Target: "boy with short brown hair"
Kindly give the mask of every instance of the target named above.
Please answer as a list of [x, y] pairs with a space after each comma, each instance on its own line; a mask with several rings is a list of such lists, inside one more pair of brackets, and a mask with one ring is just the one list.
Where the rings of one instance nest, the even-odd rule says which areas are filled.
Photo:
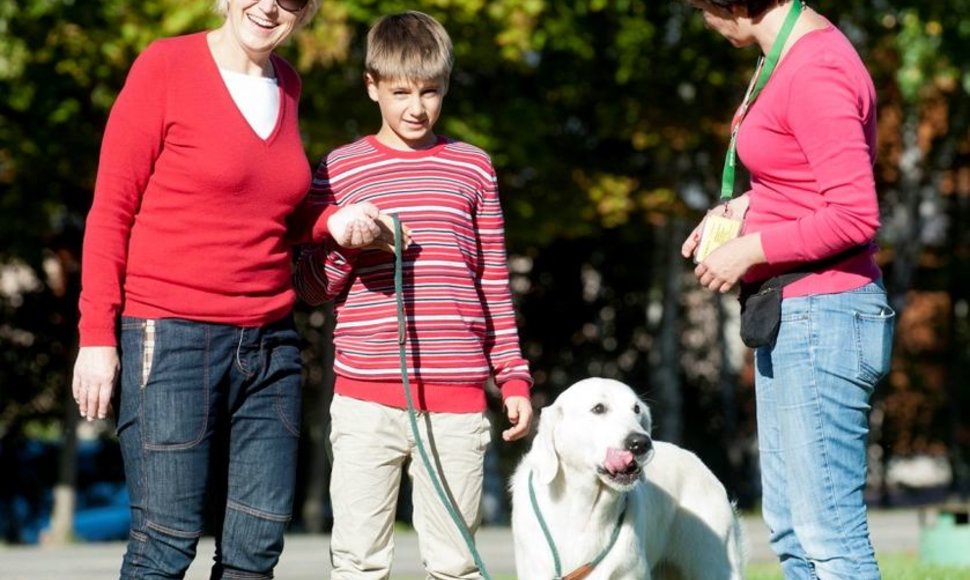
[[[499, 387], [511, 427], [502, 434], [507, 442], [527, 435], [532, 418], [529, 367], [521, 355], [508, 280], [503, 221], [494, 172], [488, 155], [476, 147], [436, 135], [433, 131], [447, 88], [453, 60], [451, 41], [443, 27], [431, 17], [416, 11], [382, 17], [368, 33], [365, 80], [369, 97], [379, 104], [383, 123], [378, 133], [332, 151], [316, 170], [312, 194], [322, 202], [341, 205], [366, 200], [386, 213], [396, 214], [410, 229], [412, 243], [404, 253], [404, 299], [407, 311], [407, 365], [423, 443], [437, 460], [444, 484], [473, 534], [480, 521], [484, 452], [490, 438], [485, 385], [491, 377]], [[349, 251], [332, 244], [304, 252], [298, 262], [295, 285], [300, 296], [312, 304], [335, 299], [335, 397], [331, 408], [333, 460], [331, 483], [334, 525], [331, 541], [332, 579], [389, 578], [393, 547], [392, 532], [402, 467], [411, 458], [409, 473], [413, 483], [414, 523], [428, 575], [435, 578], [481, 578], [481, 573], [433, 487], [411, 434], [401, 376], [392, 256], [380, 251]]]

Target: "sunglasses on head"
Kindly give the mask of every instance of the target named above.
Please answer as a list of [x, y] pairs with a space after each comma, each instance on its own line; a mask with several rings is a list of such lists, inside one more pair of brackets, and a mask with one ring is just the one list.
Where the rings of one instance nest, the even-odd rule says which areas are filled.
[[309, 0], [275, 0], [276, 4], [282, 9], [291, 13], [298, 13], [307, 5]]

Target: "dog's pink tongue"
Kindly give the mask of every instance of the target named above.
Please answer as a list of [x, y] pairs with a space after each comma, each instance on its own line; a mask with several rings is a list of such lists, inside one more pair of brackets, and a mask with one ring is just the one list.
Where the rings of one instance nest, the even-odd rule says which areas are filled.
[[634, 460], [634, 456], [630, 451], [614, 448], [608, 448], [607, 455], [604, 466], [609, 473], [615, 473], [625, 471]]

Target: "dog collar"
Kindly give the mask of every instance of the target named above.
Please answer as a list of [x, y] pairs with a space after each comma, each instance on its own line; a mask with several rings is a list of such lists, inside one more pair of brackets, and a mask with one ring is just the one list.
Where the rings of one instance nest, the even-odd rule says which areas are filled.
[[562, 575], [561, 563], [555, 543], [548, 526], [540, 511], [533, 484], [533, 474], [531, 470], [528, 479], [528, 487], [531, 505], [543, 532], [545, 539], [553, 557], [555, 572], [554, 580], [581, 580], [587, 577], [593, 570], [605, 557], [615, 544], [625, 515], [626, 503], [626, 496], [624, 495], [624, 504], [607, 545], [595, 558], [566, 575]]

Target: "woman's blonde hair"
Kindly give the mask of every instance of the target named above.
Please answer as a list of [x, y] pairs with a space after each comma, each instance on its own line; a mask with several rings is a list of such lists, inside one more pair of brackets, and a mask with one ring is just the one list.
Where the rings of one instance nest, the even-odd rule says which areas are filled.
[[447, 85], [453, 65], [453, 49], [451, 40], [446, 30], [435, 18], [421, 12], [408, 11], [382, 17], [372, 27], [367, 36], [365, 70], [376, 82], [382, 79], [427, 80], [441, 80]]
[[[309, 0], [299, 15], [298, 26], [302, 26], [311, 20], [320, 7], [320, 0]], [[224, 17], [228, 16], [228, 5], [231, 0], [215, 0], [214, 5], [214, 11]]]

